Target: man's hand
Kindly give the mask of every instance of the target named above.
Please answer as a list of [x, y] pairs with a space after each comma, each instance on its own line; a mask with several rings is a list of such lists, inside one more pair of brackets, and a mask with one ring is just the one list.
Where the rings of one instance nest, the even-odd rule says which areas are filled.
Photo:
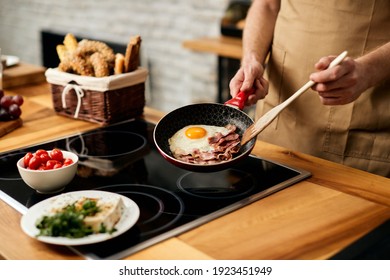
[[357, 60], [348, 57], [345, 59], [338, 65], [330, 69], [327, 68], [335, 56], [328, 56], [320, 59], [315, 65], [317, 72], [311, 74], [310, 79], [317, 83], [311, 88], [318, 92], [321, 102], [325, 105], [344, 105], [356, 100], [368, 86], [365, 76], [364, 65]]
[[260, 99], [264, 98], [268, 93], [268, 81], [262, 77], [264, 70], [263, 66], [255, 60], [246, 63], [240, 68], [230, 82], [229, 86], [231, 96], [234, 97], [240, 91], [246, 92], [253, 88], [255, 89], [254, 93], [249, 96], [247, 100], [245, 105], [249, 106], [254, 104]]

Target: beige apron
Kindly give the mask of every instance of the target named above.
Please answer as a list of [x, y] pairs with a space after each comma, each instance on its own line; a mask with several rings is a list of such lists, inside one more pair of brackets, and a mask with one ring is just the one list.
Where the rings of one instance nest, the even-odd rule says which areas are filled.
[[[347, 49], [350, 57], [358, 57], [381, 45], [390, 41], [390, 2], [386, 0], [282, 0], [281, 8], [275, 29], [274, 41], [266, 75], [271, 83], [268, 96], [258, 103], [256, 115], [258, 117], [287, 98], [308, 81], [310, 73], [314, 72], [314, 64], [323, 56], [331, 54], [336, 55]], [[370, 89], [361, 95], [355, 102], [341, 106], [326, 106], [322, 105], [316, 92], [309, 90], [295, 101], [267, 128], [259, 135], [259, 139], [282, 146], [381, 175], [390, 177], [390, 81], [379, 86]]]

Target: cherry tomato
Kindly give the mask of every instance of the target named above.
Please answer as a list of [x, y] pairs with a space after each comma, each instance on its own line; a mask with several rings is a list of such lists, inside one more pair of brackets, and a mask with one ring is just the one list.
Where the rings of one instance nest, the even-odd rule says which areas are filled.
[[40, 149], [36, 151], [35, 154], [35, 155], [40, 156], [43, 154], [47, 154], [48, 156], [48, 152], [46, 150]]
[[55, 166], [59, 164], [62, 165], [59, 161], [51, 159], [47, 161], [46, 164], [46, 170], [49, 170], [54, 169]]
[[53, 169], [55, 169], [63, 167], [63, 164], [59, 162], [60, 163], [58, 163], [55, 165], [54, 165]]
[[47, 170], [47, 168], [45, 164], [41, 164], [38, 168], [37, 170]]
[[57, 148], [55, 148], [49, 152], [43, 149], [39, 149], [34, 153], [28, 152], [23, 158], [24, 166], [29, 169], [38, 170], [48, 170], [60, 168], [64, 166], [67, 166], [73, 163], [73, 160], [69, 158], [65, 159], [61, 150]]
[[73, 160], [69, 158], [66, 158], [63, 163], [63, 166], [67, 166], [72, 164], [73, 162]]
[[42, 153], [39, 155], [39, 159], [40, 158], [42, 163], [44, 164], [51, 159], [48, 153], [44, 154], [46, 153]]
[[50, 153], [50, 155], [51, 159], [56, 160], [60, 162], [62, 162], [64, 160], [62, 151], [56, 148], [54, 148]]
[[30, 160], [29, 163], [28, 168], [32, 169], [37, 170], [41, 164], [41, 160], [39, 156], [34, 155]]
[[33, 156], [34, 155], [30, 152], [28, 152], [24, 157], [23, 161], [24, 165], [25, 168], [26, 166], [26, 169], [29, 165], [30, 160]]

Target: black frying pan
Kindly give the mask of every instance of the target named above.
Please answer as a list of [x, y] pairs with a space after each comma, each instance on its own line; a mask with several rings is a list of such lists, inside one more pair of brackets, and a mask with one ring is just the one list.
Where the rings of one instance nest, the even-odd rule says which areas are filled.
[[171, 163], [181, 168], [197, 172], [213, 172], [222, 170], [232, 166], [250, 154], [255, 144], [256, 139], [253, 139], [239, 149], [241, 150], [231, 160], [219, 163], [206, 165], [187, 163], [174, 158], [169, 148], [168, 139], [172, 137], [177, 131], [187, 125], [202, 124], [206, 125], [225, 126], [228, 124], [234, 124], [237, 128], [236, 132], [241, 136], [248, 127], [253, 124], [253, 120], [244, 112], [233, 107], [221, 104], [213, 103], [202, 103], [184, 106], [169, 113], [162, 118], [155, 127], [153, 135], [156, 146], [162, 156]]

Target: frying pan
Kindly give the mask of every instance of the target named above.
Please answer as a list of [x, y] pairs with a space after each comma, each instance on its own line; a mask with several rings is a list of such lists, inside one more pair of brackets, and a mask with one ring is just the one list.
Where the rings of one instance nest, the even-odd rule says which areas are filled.
[[163, 117], [155, 126], [153, 134], [154, 142], [160, 154], [169, 162], [181, 168], [196, 172], [214, 172], [229, 168], [249, 155], [255, 144], [256, 139], [253, 139], [240, 148], [239, 152], [231, 160], [218, 163], [205, 165], [201, 164], [187, 163], [174, 158], [170, 150], [168, 141], [177, 131], [185, 126], [199, 124], [219, 126], [225, 126], [228, 124], [234, 124], [237, 128], [236, 132], [241, 136], [249, 126], [255, 122], [244, 112], [239, 108], [243, 108], [243, 104], [250, 93], [245, 94], [244, 97], [239, 93], [237, 97], [225, 103], [235, 107], [217, 103], [205, 103], [193, 104], [182, 107], [172, 111]]

